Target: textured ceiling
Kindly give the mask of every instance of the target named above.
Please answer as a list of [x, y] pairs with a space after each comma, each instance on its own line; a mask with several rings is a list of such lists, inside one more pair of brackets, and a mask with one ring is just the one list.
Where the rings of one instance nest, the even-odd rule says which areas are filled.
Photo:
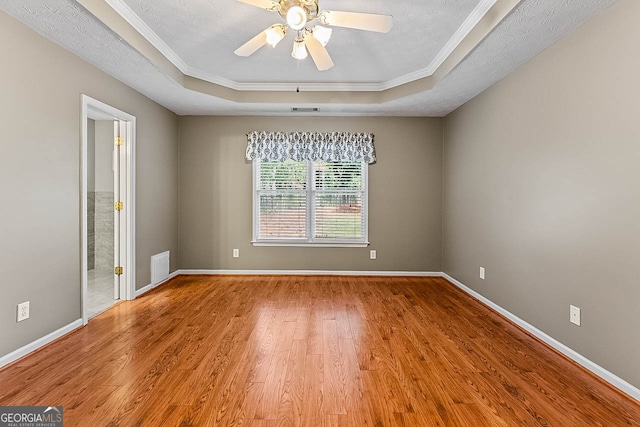
[[[319, 107], [318, 115], [372, 115], [443, 116], [478, 94], [615, 0], [523, 0], [485, 36], [434, 81], [433, 87], [405, 85], [407, 89], [390, 97], [358, 102], [357, 91], [366, 86], [384, 89], [424, 77], [442, 52], [462, 30], [473, 31], [468, 22], [479, 6], [493, 4], [492, 0], [409, 0], [392, 2], [380, 0], [320, 0], [321, 9], [343, 10], [394, 15], [394, 26], [390, 33], [383, 34], [336, 28], [327, 48], [336, 65], [329, 71], [317, 72], [310, 58], [299, 63], [290, 56], [293, 35], [289, 34], [275, 49], [264, 47], [249, 58], [239, 58], [232, 53], [236, 48], [271, 24], [283, 21], [278, 14], [232, 0], [106, 0], [163, 54], [165, 59], [185, 76], [192, 76], [244, 96], [240, 98], [217, 96], [217, 92], [191, 90], [153, 56], [136, 46], [130, 35], [117, 34], [104, 19], [95, 16], [74, 0], [0, 0], [0, 8], [45, 36], [178, 114], [290, 114], [291, 107]], [[317, 101], [300, 93], [299, 102], [293, 97], [264, 101], [242, 92], [244, 84], [263, 92], [283, 83], [314, 87], [314, 91], [333, 90], [338, 87], [344, 92], [341, 99]], [[355, 101], [343, 101], [351, 95]]]
[[232, 0], [183, 1], [179, 0], [155, 0], [152, 4], [147, 0], [122, 0], [186, 65], [203, 73], [239, 82], [284, 82], [295, 81], [314, 82], [320, 79], [324, 82], [383, 82], [427, 67], [479, 3], [479, 0], [443, 0], [439, 1], [409, 0], [394, 2], [394, 10], [389, 10], [384, 0], [370, 0], [366, 2], [354, 0], [319, 0], [320, 10], [342, 10], [372, 13], [393, 13], [395, 27], [387, 34], [340, 28], [335, 28], [327, 48], [337, 66], [320, 74], [316, 69], [311, 58], [298, 63], [290, 54], [295, 34], [292, 30], [276, 48], [264, 47], [249, 58], [238, 58], [233, 53], [235, 49], [272, 24], [285, 22], [279, 14]]

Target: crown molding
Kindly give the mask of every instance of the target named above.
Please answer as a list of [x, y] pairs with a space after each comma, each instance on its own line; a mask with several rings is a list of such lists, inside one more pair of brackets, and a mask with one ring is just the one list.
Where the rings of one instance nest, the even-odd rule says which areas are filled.
[[432, 61], [426, 68], [392, 79], [382, 84], [383, 88], [380, 90], [386, 90], [427, 77], [432, 76], [438, 69], [463, 41], [492, 8], [496, 4], [498, 0], [482, 0], [465, 20]]
[[283, 92], [294, 91], [298, 89], [308, 92], [380, 92], [422, 79], [433, 75], [498, 1], [499, 0], [481, 0], [479, 3], [443, 47], [427, 67], [384, 82], [358, 83], [263, 83], [257, 82], [245, 83], [225, 78], [221, 76], [191, 67], [156, 34], [123, 0], [103, 0], [160, 52], [169, 61], [185, 75], [237, 91], [248, 92]]
[[146, 23], [122, 0], [103, 0], [112, 8], [157, 49], [175, 66], [184, 74], [186, 74], [190, 67], [181, 59], [179, 55], [172, 50]]

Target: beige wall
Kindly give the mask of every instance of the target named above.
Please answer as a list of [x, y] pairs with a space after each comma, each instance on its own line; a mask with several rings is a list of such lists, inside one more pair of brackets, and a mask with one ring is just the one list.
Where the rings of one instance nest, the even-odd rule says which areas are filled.
[[86, 164], [87, 172], [87, 192], [95, 191], [95, 174], [96, 164], [95, 166], [96, 158], [95, 152], [96, 150], [96, 142], [95, 144], [96, 136], [96, 121], [92, 119], [87, 119], [87, 166]]
[[99, 120], [94, 122], [95, 124], [94, 162], [95, 168], [94, 180], [95, 186], [95, 191], [105, 191], [114, 192], [113, 154], [114, 126], [114, 121], [110, 120]]
[[[442, 128], [441, 119], [393, 118], [182, 117], [180, 121], [180, 238], [181, 268], [190, 269], [355, 270], [420, 271], [441, 271], [441, 196]], [[252, 166], [244, 159], [247, 132], [252, 130], [365, 131], [374, 133], [378, 162], [369, 168], [369, 238], [372, 245], [368, 248], [305, 248], [253, 247], [250, 242], [252, 237]], [[369, 260], [369, 249], [377, 249], [378, 260]], [[232, 248], [240, 248], [240, 258], [232, 258]]]
[[[80, 165], [81, 94], [86, 94], [137, 117], [137, 238], [136, 243], [137, 269], [136, 286], [140, 288], [150, 283], [150, 255], [166, 250], [177, 253], [177, 139], [178, 119], [175, 115], [0, 12], [0, 57], [5, 59], [0, 67], [0, 124], [2, 131], [0, 165], [0, 187], [4, 203], [0, 224], [0, 357], [81, 318], [80, 265]], [[29, 300], [31, 308], [31, 319], [16, 324], [16, 304]]]
[[[640, 387], [638, 317], [640, 265], [640, 93], [640, 52], [639, 1], [622, 0], [445, 119], [444, 191], [444, 271], [591, 360], [636, 386]], [[582, 328], [571, 325], [569, 321], [569, 304], [582, 308]], [[486, 280], [479, 280], [479, 266], [486, 267]]]

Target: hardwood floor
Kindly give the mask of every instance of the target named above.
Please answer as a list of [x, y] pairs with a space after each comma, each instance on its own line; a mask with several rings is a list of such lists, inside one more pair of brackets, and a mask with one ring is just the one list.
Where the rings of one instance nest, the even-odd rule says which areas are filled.
[[134, 301], [122, 302], [98, 316], [85, 327], [0, 370], [0, 405], [64, 405], [65, 426], [337, 426], [640, 426], [640, 405], [558, 354], [440, 278], [339, 277], [335, 276], [180, 276]]

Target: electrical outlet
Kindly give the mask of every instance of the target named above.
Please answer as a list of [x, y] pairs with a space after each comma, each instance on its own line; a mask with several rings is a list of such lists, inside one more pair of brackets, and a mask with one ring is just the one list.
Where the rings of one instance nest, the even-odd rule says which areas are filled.
[[570, 306], [570, 322], [576, 325], [579, 326], [581, 325], [581, 309], [578, 307], [571, 305]]
[[374, 260], [377, 259], [377, 251], [375, 250], [370, 250], [370, 259]]
[[27, 301], [17, 305], [17, 322], [20, 322], [29, 318], [29, 301]]
[[239, 256], [239, 249], [233, 249], [233, 256], [234, 258], [238, 258]]
[[480, 267], [479, 275], [480, 279], [484, 280], [485, 278], [485, 269], [484, 267]]

